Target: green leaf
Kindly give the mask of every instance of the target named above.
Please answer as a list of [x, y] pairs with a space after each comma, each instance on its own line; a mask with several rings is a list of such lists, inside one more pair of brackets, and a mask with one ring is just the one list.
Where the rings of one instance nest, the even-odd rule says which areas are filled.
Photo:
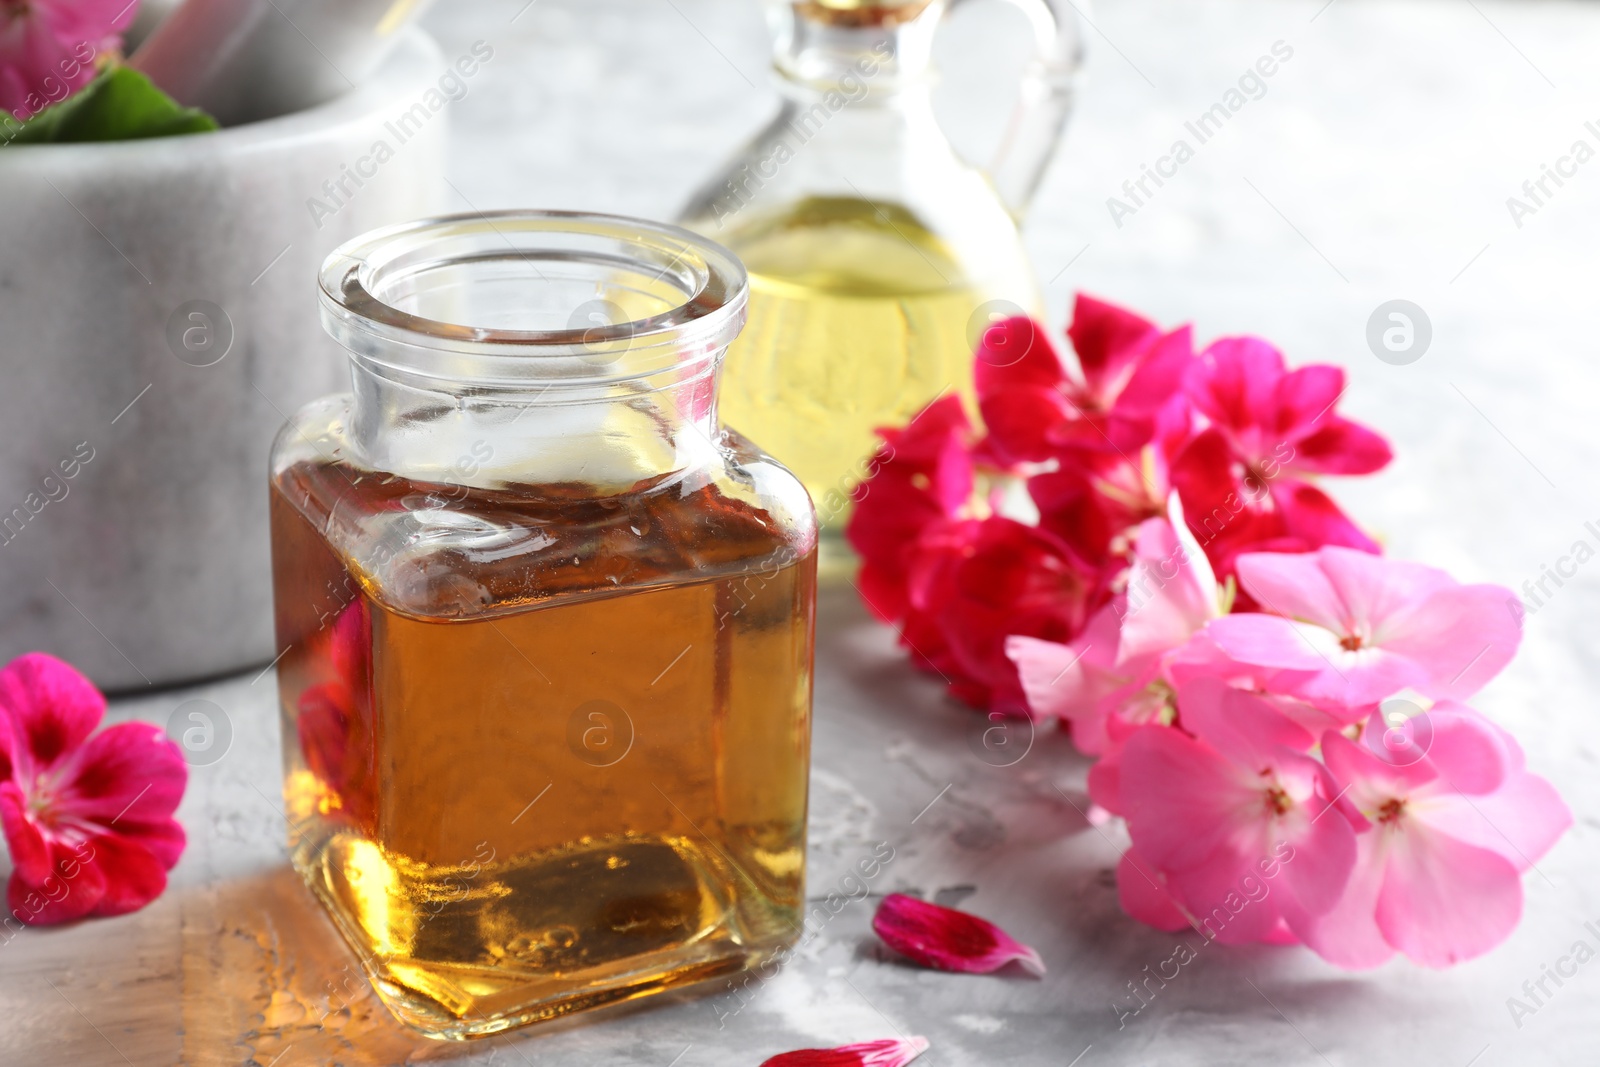
[[41, 111], [23, 124], [10, 141], [16, 143], [102, 142], [188, 134], [217, 130], [217, 121], [199, 109], [183, 107], [155, 86], [144, 74], [126, 66], [117, 66], [103, 73], [77, 93]]

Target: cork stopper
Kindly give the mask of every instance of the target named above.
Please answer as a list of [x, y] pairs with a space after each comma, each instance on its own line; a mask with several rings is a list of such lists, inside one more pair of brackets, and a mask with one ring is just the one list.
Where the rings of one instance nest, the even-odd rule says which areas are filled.
[[838, 27], [855, 28], [889, 28], [913, 21], [930, 6], [935, 0], [797, 0], [794, 6], [798, 15], [812, 21]]

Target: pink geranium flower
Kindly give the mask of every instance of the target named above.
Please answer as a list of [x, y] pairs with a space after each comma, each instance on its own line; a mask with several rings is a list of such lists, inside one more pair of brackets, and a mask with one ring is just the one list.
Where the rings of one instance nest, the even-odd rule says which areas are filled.
[[0, 0], [0, 107], [23, 119], [70, 95], [95, 77], [97, 56], [120, 47], [120, 35], [132, 22], [139, 4], [136, 0]]
[[1172, 691], [1167, 660], [1223, 611], [1211, 566], [1183, 525], [1182, 510], [1175, 498], [1168, 503], [1176, 520], [1150, 519], [1139, 526], [1125, 590], [1092, 618], [1078, 638], [1064, 645], [1022, 636], [1011, 636], [1005, 649], [1017, 668], [1032, 713], [1036, 718], [1058, 716], [1071, 723], [1074, 741], [1085, 754], [1105, 754], [1134, 726], [1158, 720], [1171, 711]]
[[[1299, 935], [1311, 917], [1328, 912], [1339, 900], [1355, 859], [1355, 836], [1347, 820], [1330, 809], [1339, 791], [1328, 771], [1307, 753], [1316, 739], [1261, 698], [1210, 679], [1189, 682], [1177, 695], [1181, 728], [1146, 726], [1129, 737], [1120, 753], [1120, 800], [1138, 858], [1159, 874], [1175, 906], [1224, 943], [1282, 939], [1282, 927]], [[1141, 872], [1120, 870], [1124, 897], [1148, 893]]]
[[904, 1067], [929, 1048], [929, 1041], [920, 1035], [906, 1038], [881, 1040], [842, 1046], [830, 1049], [805, 1049], [780, 1054], [763, 1061], [761, 1067]]
[[173, 816], [186, 785], [187, 769], [179, 748], [155, 725], [139, 722], [121, 723], [93, 734], [105, 713], [105, 697], [71, 666], [39, 652], [15, 659], [0, 672], [0, 788], [0, 819], [14, 865], [6, 896], [12, 913], [27, 923], [45, 924], [138, 911], [166, 889], [166, 872], [175, 865], [185, 846], [185, 834]]
[[1017, 941], [995, 924], [972, 914], [896, 893], [884, 898], [873, 918], [873, 929], [892, 950], [924, 966], [947, 971], [987, 974], [1015, 962], [1033, 976], [1043, 977], [1045, 967], [1037, 951]]
[[[1354, 968], [1376, 966], [1398, 951], [1426, 966], [1443, 967], [1480, 955], [1504, 940], [1520, 918], [1522, 902], [1521, 874], [1539, 860], [1573, 821], [1570, 812], [1548, 782], [1526, 771], [1523, 753], [1509, 735], [1466, 706], [1445, 701], [1426, 712], [1431, 739], [1424, 758], [1390, 761], [1377, 744], [1360, 745], [1333, 731], [1323, 736], [1322, 747], [1329, 769], [1348, 786], [1342, 804], [1361, 829], [1357, 861], [1346, 892], [1335, 908], [1311, 918], [1300, 933], [1308, 945], [1331, 962]], [[1381, 732], [1385, 725], [1375, 715], [1371, 730]]]
[[1232, 659], [1264, 667], [1306, 673], [1292, 691], [1317, 704], [1357, 708], [1373, 705], [1409, 687], [1432, 699], [1467, 699], [1511, 661], [1520, 640], [1520, 623], [1506, 607], [1514, 598], [1509, 590], [1493, 585], [1460, 585], [1441, 570], [1328, 546], [1315, 553], [1296, 555], [1262, 553], [1239, 557], [1239, 581], [1266, 613], [1234, 614], [1210, 623], [1206, 634]]
[[1074, 744], [1086, 755], [1105, 755], [1121, 740], [1118, 725], [1134, 726], [1161, 720], [1171, 709], [1170, 694], [1159, 688], [1158, 663], [1148, 658], [1135, 662], [1119, 662], [1120, 611], [1125, 602], [1121, 598], [1097, 611], [1077, 638], [1066, 644], [1018, 635], [1008, 636], [1005, 648], [1018, 673], [1031, 717], [1040, 720], [1056, 717], [1068, 724]]

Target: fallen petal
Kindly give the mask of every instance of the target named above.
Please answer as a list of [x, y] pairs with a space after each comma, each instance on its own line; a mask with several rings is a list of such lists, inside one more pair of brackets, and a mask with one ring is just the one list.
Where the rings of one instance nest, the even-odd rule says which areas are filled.
[[929, 1041], [920, 1035], [907, 1038], [883, 1040], [848, 1045], [830, 1049], [804, 1049], [783, 1053], [765, 1060], [760, 1067], [903, 1067], [929, 1048]]
[[997, 926], [979, 917], [902, 894], [890, 894], [881, 903], [873, 920], [873, 928], [890, 948], [924, 966], [948, 971], [991, 974], [1013, 960], [1036, 977], [1044, 976], [1045, 967], [1036, 950], [1015, 940]]

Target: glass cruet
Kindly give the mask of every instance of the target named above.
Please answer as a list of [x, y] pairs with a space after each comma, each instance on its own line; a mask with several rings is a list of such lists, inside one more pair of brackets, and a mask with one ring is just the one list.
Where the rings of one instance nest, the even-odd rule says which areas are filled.
[[1015, 111], [992, 165], [982, 169], [961, 159], [936, 122], [931, 100], [933, 38], [946, 13], [971, 0], [768, 0], [781, 105], [773, 120], [697, 193], [683, 213], [686, 225], [719, 241], [741, 257], [750, 274], [749, 322], [727, 359], [720, 397], [728, 425], [747, 428], [807, 485], [825, 531], [837, 535], [848, 515], [850, 490], [866, 473], [878, 426], [902, 423], [938, 394], [953, 390], [970, 397], [970, 359], [978, 334], [1005, 314], [1040, 313], [1040, 296], [1017, 229], [1070, 112], [1082, 51], [1077, 9], [1070, 0], [1012, 0], [1028, 17], [1037, 41]]

